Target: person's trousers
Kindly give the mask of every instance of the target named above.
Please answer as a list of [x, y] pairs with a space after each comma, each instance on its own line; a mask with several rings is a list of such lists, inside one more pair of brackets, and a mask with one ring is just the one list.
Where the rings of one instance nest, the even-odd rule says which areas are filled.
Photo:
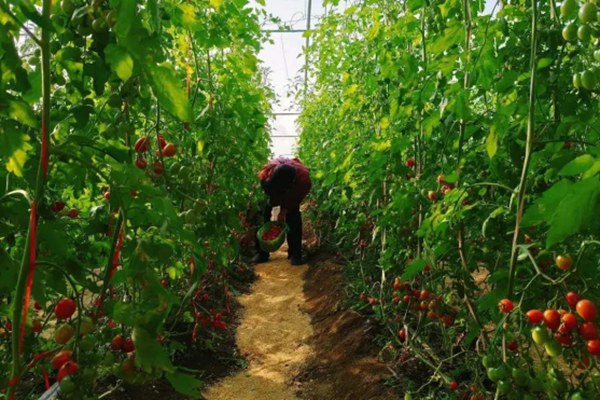
[[[299, 207], [295, 209], [288, 209], [286, 213], [286, 222], [289, 228], [287, 235], [288, 251], [288, 258], [297, 257], [301, 257], [302, 241], [302, 219]], [[271, 220], [272, 208], [274, 208], [267, 204], [264, 211], [264, 219], [265, 223]], [[255, 245], [258, 253], [268, 256], [269, 253], [262, 250], [257, 240]]]

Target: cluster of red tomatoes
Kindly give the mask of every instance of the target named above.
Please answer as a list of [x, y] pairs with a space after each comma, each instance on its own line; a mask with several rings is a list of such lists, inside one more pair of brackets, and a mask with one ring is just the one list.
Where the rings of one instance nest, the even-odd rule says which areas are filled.
[[544, 345], [547, 353], [552, 356], [559, 351], [554, 349], [558, 346], [554, 344], [550, 334], [552, 334], [555, 341], [563, 347], [570, 347], [575, 345], [577, 338], [586, 345], [587, 352], [595, 356], [600, 356], [600, 340], [598, 328], [595, 323], [598, 313], [598, 308], [593, 302], [587, 299], [580, 299], [580, 296], [574, 292], [569, 292], [566, 296], [566, 300], [572, 311], [568, 311], [563, 309], [547, 309], [543, 311], [537, 309], [529, 310], [526, 314], [529, 323], [533, 325], [545, 325], [532, 328], [532, 337], [535, 342], [540, 345]]
[[209, 315], [206, 315], [201, 312], [198, 312], [195, 317], [199, 320], [201, 327], [205, 327], [210, 326], [214, 329], [219, 330], [227, 330], [227, 325], [225, 321], [223, 321], [223, 317], [221, 313], [217, 313], [215, 309], [211, 309]]
[[281, 228], [275, 225], [272, 225], [262, 236], [263, 240], [267, 241], [271, 241], [276, 239], [281, 234], [282, 230]]
[[[440, 191], [445, 195], [447, 195], [454, 187], [454, 185], [446, 181], [444, 175], [439, 175], [437, 178], [437, 182], [440, 187]], [[427, 196], [430, 201], [435, 202], [438, 200], [438, 192], [432, 190], [427, 192]]]
[[[159, 148], [156, 152], [157, 160], [153, 164], [153, 170], [155, 174], [159, 176], [163, 174], [164, 167], [160, 158], [161, 155], [168, 158], [176, 155], [177, 149], [173, 143], [167, 143], [162, 135], [158, 135], [157, 142]], [[148, 164], [143, 154], [150, 148], [150, 139], [144, 136], [139, 138], [134, 145], [134, 149], [138, 155], [134, 165], [138, 168], [144, 170], [147, 168]]]
[[[447, 327], [453, 326], [454, 322], [453, 311], [447, 305], [443, 303], [442, 297], [426, 290], [418, 288], [408, 282], [401, 282], [399, 277], [395, 277], [393, 285], [394, 292], [393, 295], [393, 303], [398, 304], [402, 304], [416, 312], [426, 313], [428, 320], [439, 320]], [[406, 337], [406, 333], [403, 328], [399, 333], [400, 338], [404, 340]], [[428, 272], [429, 269], [427, 265], [424, 271]]]

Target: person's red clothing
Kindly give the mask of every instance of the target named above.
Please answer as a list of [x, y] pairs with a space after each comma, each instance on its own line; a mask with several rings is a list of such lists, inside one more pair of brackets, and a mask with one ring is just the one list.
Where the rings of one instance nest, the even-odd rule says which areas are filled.
[[296, 158], [292, 159], [280, 157], [272, 160], [262, 168], [258, 175], [259, 179], [261, 182], [267, 179], [270, 175], [272, 170], [279, 165], [285, 164], [293, 166], [296, 171], [296, 176], [289, 189], [281, 195], [275, 195], [270, 197], [270, 206], [280, 206], [285, 209], [294, 209], [298, 208], [303, 199], [307, 196], [311, 188], [311, 181], [309, 175], [309, 169], [301, 163], [299, 159]]

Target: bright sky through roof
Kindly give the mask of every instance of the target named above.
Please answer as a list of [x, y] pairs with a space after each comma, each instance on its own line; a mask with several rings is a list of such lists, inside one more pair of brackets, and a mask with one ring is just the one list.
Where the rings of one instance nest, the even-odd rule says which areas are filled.
[[[300, 71], [304, 63], [304, 58], [301, 53], [305, 40], [301, 33], [272, 33], [273, 44], [266, 43], [259, 56], [266, 68], [270, 71], [267, 78], [270, 84], [275, 90], [277, 100], [273, 107], [274, 113], [293, 113], [301, 111], [294, 104], [293, 99], [288, 96], [291, 86], [296, 79], [301, 78]], [[275, 156], [290, 156], [294, 154], [297, 132], [295, 115], [276, 115], [272, 123], [272, 151]], [[268, 13], [279, 18], [292, 29], [305, 29], [307, 25], [308, 0], [266, 0], [266, 8]], [[311, 26], [315, 26], [325, 11], [322, 0], [313, 0], [311, 12]], [[497, 3], [493, 0], [486, 0], [485, 12], [489, 13]], [[278, 29], [276, 25], [264, 25], [262, 29]], [[339, 1], [341, 8], [353, 1], [343, 1]]]

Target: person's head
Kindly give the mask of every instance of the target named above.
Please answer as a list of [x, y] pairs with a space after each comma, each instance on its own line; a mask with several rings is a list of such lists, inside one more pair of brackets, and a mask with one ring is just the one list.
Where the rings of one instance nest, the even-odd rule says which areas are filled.
[[268, 196], [281, 195], [287, 191], [295, 179], [296, 175], [296, 170], [293, 166], [285, 164], [281, 164], [273, 168], [269, 177], [262, 182], [263, 189]]

